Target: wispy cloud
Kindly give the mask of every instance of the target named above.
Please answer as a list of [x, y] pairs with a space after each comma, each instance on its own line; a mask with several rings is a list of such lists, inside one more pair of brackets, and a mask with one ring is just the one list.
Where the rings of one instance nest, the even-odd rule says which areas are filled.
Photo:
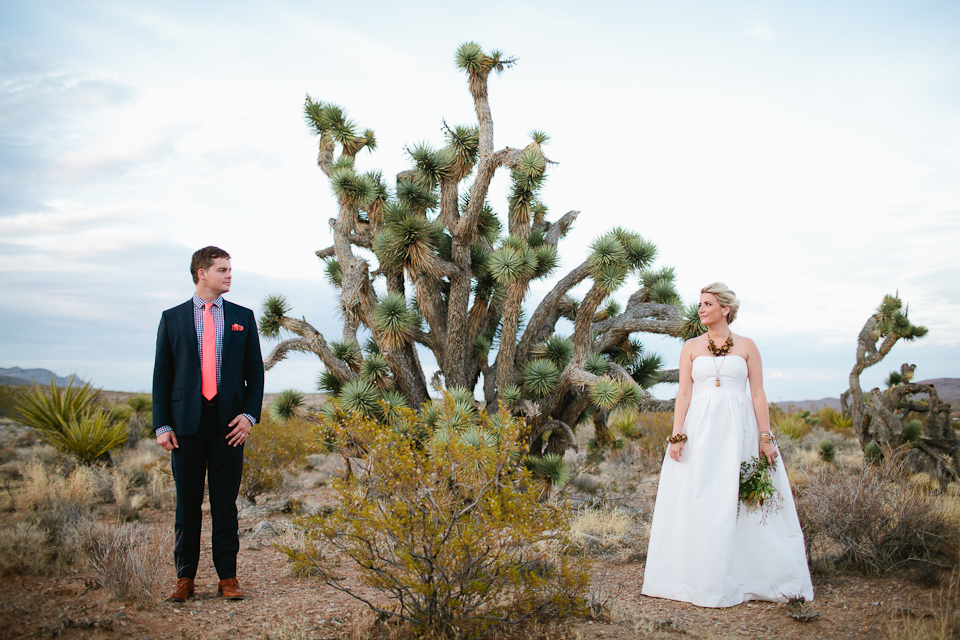
[[775, 40], [777, 37], [777, 32], [770, 26], [760, 22], [755, 22], [747, 29], [740, 32], [740, 34], [749, 37], [762, 41], [767, 42]]

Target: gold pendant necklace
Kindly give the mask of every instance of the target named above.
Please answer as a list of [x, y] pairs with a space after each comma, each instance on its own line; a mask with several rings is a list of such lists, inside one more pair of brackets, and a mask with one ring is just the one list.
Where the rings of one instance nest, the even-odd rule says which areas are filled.
[[725, 362], [725, 359], [720, 363], [719, 368], [716, 364], [716, 357], [714, 363], [716, 375], [715, 382], [715, 386], [720, 387], [720, 379], [719, 372]]

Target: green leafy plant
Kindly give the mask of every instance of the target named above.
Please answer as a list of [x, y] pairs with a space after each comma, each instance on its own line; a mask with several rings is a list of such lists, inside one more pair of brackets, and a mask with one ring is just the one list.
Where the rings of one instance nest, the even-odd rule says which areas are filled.
[[323, 443], [314, 429], [314, 425], [299, 417], [299, 411], [293, 411], [285, 418], [278, 420], [274, 417], [275, 411], [271, 410], [265, 414], [249, 435], [244, 445], [244, 466], [240, 489], [240, 494], [252, 502], [265, 493], [282, 491], [285, 485], [286, 474], [305, 463], [307, 455], [326, 451]]
[[[341, 507], [331, 515], [300, 519], [304, 532], [304, 547], [284, 549], [297, 568], [310, 569], [326, 584], [364, 602], [381, 616], [408, 625], [413, 633], [435, 637], [478, 637], [493, 625], [584, 612], [587, 579], [584, 562], [564, 555], [570, 513], [567, 507], [539, 503], [536, 479], [521, 465], [520, 422], [503, 413], [492, 416], [477, 412], [462, 431], [442, 427], [444, 412], [457, 404], [448, 395], [436, 416], [436, 431], [423, 424], [428, 439], [411, 438], [390, 426], [334, 405], [320, 428], [335, 434], [335, 440], [362, 460], [355, 473], [342, 476], [332, 483]], [[379, 592], [385, 601], [369, 597], [369, 591], [360, 591], [338, 568], [344, 560], [356, 566], [361, 584]], [[399, 409], [407, 422], [421, 419], [409, 409]]]
[[762, 455], [741, 463], [740, 476], [738, 514], [741, 503], [748, 512], [759, 511], [763, 520], [771, 513], [776, 513], [782, 507], [783, 499], [772, 482], [771, 472], [776, 469], [776, 459], [771, 465], [766, 456]]

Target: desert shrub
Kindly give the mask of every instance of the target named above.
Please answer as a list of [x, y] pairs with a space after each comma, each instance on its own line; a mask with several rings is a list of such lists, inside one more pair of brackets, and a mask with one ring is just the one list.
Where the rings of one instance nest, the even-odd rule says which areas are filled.
[[774, 431], [778, 434], [793, 440], [798, 440], [802, 438], [810, 432], [813, 426], [811, 423], [804, 419], [803, 414], [793, 413], [779, 416], [772, 425]]
[[168, 577], [167, 558], [171, 535], [166, 528], [163, 533], [148, 529], [141, 524], [133, 523], [110, 528], [95, 540], [90, 555], [90, 560], [100, 583], [117, 600], [142, 604], [158, 601], [162, 596], [162, 588]]
[[872, 574], [881, 573], [912, 560], [944, 565], [957, 561], [958, 529], [941, 508], [936, 497], [915, 484], [905, 481], [902, 464], [892, 456], [875, 465], [866, 465], [856, 473], [848, 473], [841, 468], [824, 465], [811, 472], [807, 482], [797, 493], [797, 508], [806, 541], [809, 559], [821, 566], [825, 565]]
[[864, 448], [864, 459], [871, 464], [879, 464], [883, 457], [883, 452], [879, 444], [874, 441], [870, 441]]
[[644, 522], [634, 513], [624, 508], [616, 507], [582, 509], [574, 515], [570, 527], [570, 536], [573, 547], [582, 553], [608, 557], [617, 562], [632, 562], [644, 559], [649, 535], [649, 525]]
[[125, 443], [125, 448], [134, 448], [143, 439], [153, 435], [152, 414], [152, 398], [145, 394], [134, 394], [123, 401], [113, 406], [111, 410], [114, 418], [119, 422], [127, 422], [128, 437]]
[[825, 462], [832, 462], [835, 460], [836, 452], [836, 445], [831, 439], [822, 439], [818, 446], [818, 457]]
[[[558, 552], [568, 546], [569, 508], [540, 503], [534, 480], [522, 464], [520, 442], [521, 423], [504, 412], [490, 417], [481, 412], [459, 427], [448, 425], [435, 430], [414, 427], [422, 418], [409, 409], [398, 410], [395, 428], [333, 406], [321, 428], [360, 460], [353, 473], [343, 475], [332, 483], [341, 506], [334, 514], [303, 519], [304, 548], [285, 548], [296, 567], [314, 566], [323, 582], [364, 602], [383, 617], [408, 624], [414, 633], [446, 637], [477, 637], [492, 625], [581, 612], [588, 582], [583, 561]], [[360, 583], [379, 591], [390, 603], [377, 602], [351, 585], [338, 569], [339, 558], [346, 558], [358, 568]], [[453, 414], [455, 401], [448, 395], [444, 404]], [[430, 433], [423, 440], [406, 434]], [[479, 438], [461, 436], [479, 430]]]
[[145, 487], [147, 497], [151, 506], [157, 509], [164, 510], [174, 507], [176, 502], [176, 496], [170, 461], [162, 458], [146, 464], [144, 470], [147, 474], [147, 479]]
[[69, 570], [83, 569], [87, 566], [94, 541], [102, 528], [90, 515], [72, 511], [47, 511], [40, 513], [36, 521], [21, 521], [0, 530], [0, 575], [9, 574], [45, 575], [64, 573]]
[[20, 522], [11, 527], [0, 528], [0, 575], [23, 574], [38, 574], [45, 573], [51, 562], [53, 551], [49, 544], [49, 535], [37, 525], [25, 522]]
[[16, 408], [21, 399], [22, 393], [22, 389], [16, 386], [0, 385], [0, 417], [6, 417], [15, 419], [19, 419], [19, 413]]
[[89, 510], [95, 503], [99, 484], [97, 474], [91, 469], [84, 467], [78, 467], [68, 474], [59, 468], [51, 469], [39, 462], [31, 462], [25, 466], [22, 472], [23, 482], [19, 490], [14, 496], [14, 507], [17, 511], [31, 513], [53, 510], [63, 505], [83, 511]]
[[73, 456], [83, 464], [89, 464], [96, 460], [110, 462], [109, 451], [123, 444], [127, 438], [127, 426], [115, 420], [112, 414], [99, 405], [99, 391], [86, 382], [83, 386], [75, 386], [75, 378], [71, 378], [66, 387], [58, 387], [52, 378], [48, 389], [35, 385], [22, 395], [18, 407], [21, 421], [36, 430], [42, 440], [60, 451]]
[[642, 447], [661, 458], [666, 454], [666, 438], [672, 434], [674, 416], [672, 412], [640, 412], [637, 418]]
[[244, 445], [244, 467], [240, 490], [240, 494], [253, 503], [261, 494], [282, 490], [285, 483], [285, 474], [295, 467], [306, 464], [306, 456], [320, 451], [321, 447], [317, 440], [313, 426], [303, 420], [293, 419], [278, 422], [269, 415], [264, 415], [261, 421], [252, 431]]

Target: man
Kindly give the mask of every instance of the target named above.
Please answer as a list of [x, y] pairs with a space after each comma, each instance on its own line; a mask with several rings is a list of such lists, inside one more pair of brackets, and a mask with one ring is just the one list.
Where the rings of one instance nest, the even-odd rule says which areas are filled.
[[170, 452], [177, 496], [175, 524], [175, 558], [178, 580], [168, 598], [179, 602], [193, 596], [200, 551], [201, 509], [206, 475], [208, 481], [213, 529], [212, 536], [213, 558], [219, 578], [218, 594], [237, 601], [244, 597], [236, 576], [236, 561], [239, 543], [236, 501], [242, 474], [244, 441], [260, 417], [265, 375], [253, 311], [223, 300], [222, 295], [231, 290], [231, 256], [221, 249], [211, 246], [198, 250], [191, 259], [191, 273], [197, 290], [191, 300], [163, 312], [158, 331], [153, 387], [153, 414], [158, 444]]

